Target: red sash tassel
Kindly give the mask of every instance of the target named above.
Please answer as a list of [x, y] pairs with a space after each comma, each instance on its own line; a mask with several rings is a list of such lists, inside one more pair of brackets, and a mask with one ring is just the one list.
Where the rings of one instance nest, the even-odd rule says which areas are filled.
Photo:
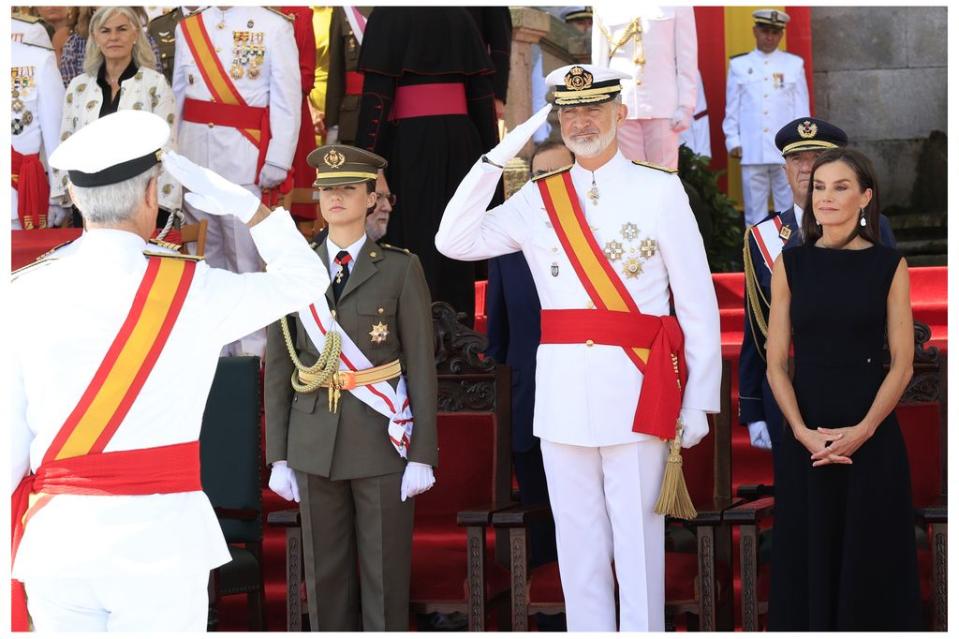
[[[18, 207], [17, 214], [22, 229], [26, 230], [46, 228], [46, 214], [49, 206], [50, 188], [45, 169], [40, 161], [39, 154], [21, 154], [11, 147], [12, 156], [11, 169], [12, 187], [18, 191]], [[41, 224], [41, 215], [44, 220]]]

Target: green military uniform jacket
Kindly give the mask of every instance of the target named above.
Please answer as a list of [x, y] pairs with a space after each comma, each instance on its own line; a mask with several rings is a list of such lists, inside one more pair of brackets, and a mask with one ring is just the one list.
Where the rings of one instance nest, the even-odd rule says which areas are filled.
[[175, 30], [177, 25], [184, 17], [181, 8], [177, 7], [171, 11], [156, 17], [149, 22], [147, 29], [149, 34], [157, 42], [160, 53], [162, 67], [161, 71], [172, 86], [172, 79], [175, 51]]
[[[407, 389], [415, 423], [407, 460], [437, 466], [438, 458], [436, 426], [437, 387], [430, 296], [419, 259], [405, 250], [381, 246], [367, 239], [354, 265], [338, 303], [334, 306], [332, 284], [324, 293], [340, 325], [375, 367], [399, 359], [407, 380]], [[387, 419], [346, 391], [342, 391], [337, 412], [328, 410], [328, 388], [321, 388], [309, 394], [294, 393], [290, 382], [294, 369], [278, 322], [268, 328], [265, 375], [266, 445], [267, 463], [286, 459], [290, 468], [335, 480], [352, 479], [402, 472], [406, 464], [387, 438]], [[295, 322], [289, 320], [299, 359], [306, 365], [314, 364], [320, 355], [297, 317]], [[375, 324], [386, 323], [388, 334], [382, 343], [373, 343], [370, 333]], [[325, 265], [330, 263], [325, 241], [315, 248]], [[395, 387], [399, 379], [389, 381]]]
[[[356, 72], [360, 53], [360, 45], [354, 35], [343, 7], [335, 7], [331, 20], [329, 44], [329, 71], [327, 87], [325, 111], [327, 127], [339, 126], [338, 143], [351, 145], [355, 143], [358, 125], [361, 95], [346, 95], [346, 73]], [[359, 12], [368, 17], [371, 9], [362, 7]]]

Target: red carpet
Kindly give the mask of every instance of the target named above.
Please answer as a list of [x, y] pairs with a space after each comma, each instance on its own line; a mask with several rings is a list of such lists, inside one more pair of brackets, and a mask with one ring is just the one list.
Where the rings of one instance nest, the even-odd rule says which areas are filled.
[[[933, 406], [898, 408], [897, 413], [908, 448], [911, 467], [914, 504], [929, 503], [938, 493], [939, 469], [938, 430], [938, 409]], [[910, 268], [912, 298], [915, 318], [930, 325], [933, 337], [930, 344], [945, 350], [947, 345], [946, 267]], [[724, 357], [734, 362], [732, 398], [735, 411], [737, 392], [737, 363], [743, 323], [742, 274], [714, 274], [720, 308]], [[284, 533], [267, 528], [264, 543], [265, 578], [267, 603], [266, 611], [268, 630], [285, 630]], [[735, 427], [733, 433], [733, 480], [735, 486], [771, 482], [771, 459], [768, 453], [750, 448], [746, 428]], [[220, 607], [220, 630], [246, 630], [246, 604], [244, 596], [233, 596], [223, 600]], [[691, 581], [693, 566], [684, 564], [671, 566], [667, 579], [667, 591], [682, 590], [682, 584]], [[477, 330], [485, 330], [484, 300], [485, 281], [477, 284]], [[264, 511], [268, 512], [289, 507], [287, 503], [264, 489]], [[924, 600], [928, 598], [929, 553], [919, 552]], [[739, 565], [737, 560], [734, 566], [736, 602], [739, 594]], [[767, 592], [767, 580], [760, 577], [760, 596]], [[264, 488], [268, 473], [263, 470]], [[740, 614], [737, 608], [736, 617], [738, 627]]]

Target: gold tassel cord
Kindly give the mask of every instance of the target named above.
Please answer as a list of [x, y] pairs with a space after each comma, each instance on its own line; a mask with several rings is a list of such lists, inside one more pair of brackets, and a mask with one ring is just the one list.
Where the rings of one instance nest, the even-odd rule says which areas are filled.
[[668, 443], [670, 448], [660, 494], [655, 506], [656, 513], [676, 518], [688, 520], [694, 519], [697, 515], [687, 488], [683, 474], [681, 449], [683, 426], [681, 421], [677, 420], [675, 438]]
[[[308, 367], [298, 358], [289, 328], [286, 317], [282, 317], [280, 321], [282, 332], [287, 349], [295, 367], [291, 380], [293, 389], [299, 393], [310, 393], [316, 390], [333, 378], [339, 369], [339, 358], [341, 351], [341, 337], [337, 331], [331, 331], [327, 332], [321, 354], [316, 363]], [[339, 399], [339, 390], [338, 385], [331, 384], [329, 396], [331, 413], [334, 409], [333, 401]], [[301, 383], [298, 375], [300, 371], [316, 377], [306, 384]]]
[[745, 276], [745, 290], [747, 299], [752, 309], [761, 334], [766, 338], [767, 332], [767, 324], [761, 309], [762, 304], [769, 309], [770, 303], [758, 283], [757, 275], [755, 271], [755, 267], [752, 261], [748, 239], [751, 231], [747, 229], [744, 241], [743, 256]]

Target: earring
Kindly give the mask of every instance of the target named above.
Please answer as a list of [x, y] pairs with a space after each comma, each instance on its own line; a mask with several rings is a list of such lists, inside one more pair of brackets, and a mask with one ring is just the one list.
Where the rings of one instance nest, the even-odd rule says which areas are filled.
[[815, 222], [817, 226], [821, 226], [821, 222], [817, 219], [816, 218]]
[[860, 216], [859, 225], [862, 227], [866, 227], [867, 224], [863, 208], [860, 208]]

